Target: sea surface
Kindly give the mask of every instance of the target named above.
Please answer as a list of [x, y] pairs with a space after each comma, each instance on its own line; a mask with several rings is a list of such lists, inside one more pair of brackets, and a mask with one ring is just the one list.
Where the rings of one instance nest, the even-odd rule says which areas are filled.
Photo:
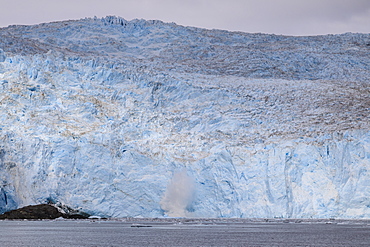
[[234, 220], [139, 220], [125, 220], [52, 220], [34, 221], [10, 220], [0, 221], [0, 246], [15, 247], [36, 246], [42, 247], [61, 246], [67, 247], [72, 246], [347, 246], [370, 246], [370, 221], [343, 221], [337, 222], [333, 221], [319, 222], [291, 221], [265, 221], [249, 222]]

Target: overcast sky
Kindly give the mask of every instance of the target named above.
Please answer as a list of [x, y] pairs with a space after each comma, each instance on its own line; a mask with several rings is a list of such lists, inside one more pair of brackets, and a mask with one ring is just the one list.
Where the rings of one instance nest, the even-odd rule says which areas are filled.
[[253, 33], [257, 32], [292, 35], [313, 35], [333, 33], [357, 32], [370, 33], [370, 0], [0, 0], [0, 27], [16, 24], [32, 24], [88, 17], [114, 15], [122, 17], [128, 20], [139, 18], [150, 20], [156, 19], [168, 22], [174, 22], [181, 25], [249, 32]]

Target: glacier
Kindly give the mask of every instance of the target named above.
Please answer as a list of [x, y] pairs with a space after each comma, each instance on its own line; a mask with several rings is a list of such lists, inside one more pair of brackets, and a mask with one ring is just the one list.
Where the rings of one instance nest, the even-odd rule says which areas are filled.
[[103, 18], [91, 18], [26, 26], [9, 26], [0, 30], [0, 213], [24, 206], [48, 202], [64, 204], [91, 214], [107, 217], [204, 217], [257, 218], [370, 218], [370, 34], [347, 34], [300, 37], [209, 30], [156, 21], [136, 20], [128, 21], [119, 17], [110, 16]]

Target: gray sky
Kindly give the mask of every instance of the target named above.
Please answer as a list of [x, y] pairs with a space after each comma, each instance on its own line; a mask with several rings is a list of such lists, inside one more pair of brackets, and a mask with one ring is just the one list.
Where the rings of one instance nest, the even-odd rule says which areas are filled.
[[136, 18], [151, 19], [157, 19], [167, 22], [175, 22], [181, 25], [249, 32], [253, 33], [257, 32], [293, 35], [312, 35], [334, 33], [357, 32], [370, 33], [370, 0], [0, 0], [0, 27], [16, 24], [31, 24], [88, 17], [113, 15], [120, 16], [128, 20]]

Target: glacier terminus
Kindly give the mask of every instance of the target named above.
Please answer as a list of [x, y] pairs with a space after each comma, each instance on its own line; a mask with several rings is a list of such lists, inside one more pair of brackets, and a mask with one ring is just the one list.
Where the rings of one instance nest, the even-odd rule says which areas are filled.
[[347, 34], [301, 37], [209, 30], [156, 21], [136, 20], [128, 21], [119, 17], [109, 16], [104, 18], [94, 18], [48, 23], [30, 26], [11, 26], [0, 29], [0, 213], [28, 205], [43, 203], [60, 203], [96, 215], [107, 217], [215, 217], [250, 218], [370, 218], [370, 34]]

